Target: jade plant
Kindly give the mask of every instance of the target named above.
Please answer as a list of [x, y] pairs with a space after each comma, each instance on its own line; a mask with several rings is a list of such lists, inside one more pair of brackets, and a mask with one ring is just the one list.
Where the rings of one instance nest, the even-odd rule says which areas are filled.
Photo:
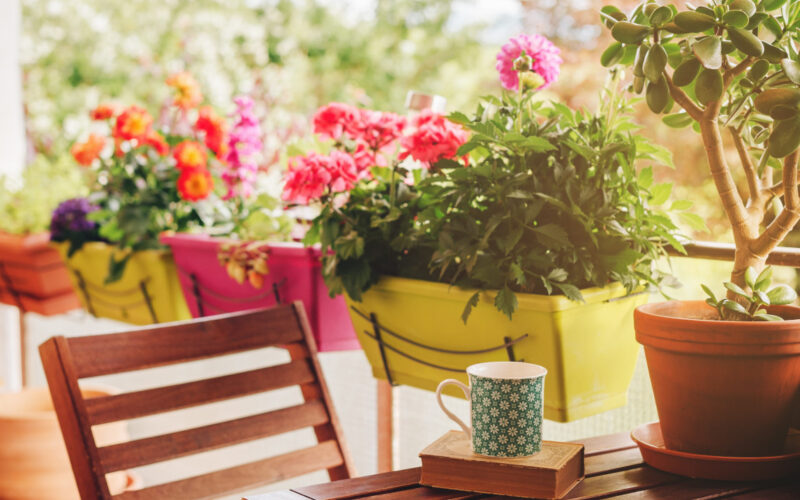
[[[746, 297], [753, 287], [746, 277], [749, 268], [755, 275], [763, 271], [768, 256], [800, 219], [800, 194], [798, 190], [798, 164], [800, 139], [800, 66], [796, 45], [800, 38], [800, 2], [781, 0], [716, 0], [697, 7], [689, 4], [682, 11], [671, 5], [660, 5], [651, 1], [644, 2], [627, 15], [614, 6], [601, 8], [601, 18], [615, 40], [603, 53], [600, 61], [607, 67], [619, 64], [632, 67], [634, 93], [644, 93], [651, 112], [665, 115], [663, 121], [672, 127], [691, 126], [701, 135], [707, 155], [710, 173], [731, 226], [736, 248], [731, 283], [738, 288], [728, 287], [728, 299], [748, 308]], [[728, 134], [738, 156], [738, 166], [746, 177], [747, 191], [740, 192], [735, 182], [734, 170], [723, 146], [723, 134]]]
[[781, 321], [781, 317], [768, 313], [765, 307], [773, 305], [785, 305], [794, 302], [797, 298], [797, 294], [789, 285], [781, 284], [774, 287], [770, 287], [772, 275], [772, 267], [767, 267], [758, 275], [753, 267], [748, 267], [744, 274], [746, 286], [750, 289], [749, 293], [739, 286], [731, 282], [724, 282], [725, 288], [739, 298], [739, 302], [725, 298], [718, 299], [708, 286], [701, 285], [708, 297], [705, 302], [717, 310], [720, 319], [738, 319], [743, 316], [749, 320], [770, 321]]

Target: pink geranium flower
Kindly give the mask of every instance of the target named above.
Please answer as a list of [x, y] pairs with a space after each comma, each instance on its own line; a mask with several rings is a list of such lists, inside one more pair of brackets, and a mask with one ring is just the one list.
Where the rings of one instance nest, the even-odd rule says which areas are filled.
[[289, 166], [285, 178], [285, 182], [282, 199], [294, 203], [305, 205], [311, 200], [320, 199], [323, 195], [350, 191], [359, 177], [359, 172], [352, 156], [338, 150], [334, 150], [327, 156], [312, 152], [305, 156], [296, 157], [289, 160]]
[[519, 80], [517, 71], [513, 67], [513, 63], [523, 51], [533, 59], [532, 70], [543, 78], [545, 83], [541, 85], [540, 89], [545, 88], [558, 78], [560, 66], [563, 61], [560, 55], [560, 50], [544, 36], [537, 34], [529, 35], [522, 34], [510, 39], [501, 49], [497, 56], [496, 68], [500, 75], [500, 80], [503, 87], [509, 90], [519, 90]]
[[459, 147], [466, 142], [468, 136], [464, 129], [444, 117], [429, 110], [424, 110], [414, 120], [415, 131], [401, 139], [402, 151], [399, 156], [400, 160], [411, 157], [425, 164], [429, 167], [440, 159], [455, 157]]
[[253, 188], [256, 181], [258, 166], [256, 159], [263, 148], [260, 125], [253, 111], [254, 102], [250, 97], [242, 96], [233, 99], [237, 106], [235, 122], [233, 129], [228, 137], [228, 147], [224, 159], [228, 168], [221, 176], [228, 189], [223, 199], [227, 200], [238, 194], [243, 197], [249, 197], [253, 192]]
[[403, 117], [394, 113], [375, 111], [361, 108], [356, 139], [364, 143], [371, 149], [376, 152], [389, 146], [401, 136], [406, 124], [406, 119]]
[[313, 128], [315, 133], [328, 138], [339, 141], [345, 133], [355, 137], [358, 133], [360, 128], [361, 115], [359, 109], [349, 105], [337, 102], [333, 102], [318, 109], [313, 118]]

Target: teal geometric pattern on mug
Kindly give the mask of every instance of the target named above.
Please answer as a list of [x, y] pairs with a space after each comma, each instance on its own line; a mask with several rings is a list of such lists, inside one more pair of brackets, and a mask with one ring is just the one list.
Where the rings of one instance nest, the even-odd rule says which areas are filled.
[[543, 410], [543, 392], [544, 376], [533, 379], [499, 379], [474, 376], [470, 374], [472, 427], [474, 452], [479, 454], [500, 457], [510, 457], [527, 456], [541, 451]]

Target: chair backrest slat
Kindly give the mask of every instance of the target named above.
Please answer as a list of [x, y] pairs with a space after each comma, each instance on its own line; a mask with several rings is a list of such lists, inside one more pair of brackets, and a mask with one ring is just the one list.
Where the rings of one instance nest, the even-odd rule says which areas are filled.
[[188, 498], [199, 499], [214, 498], [227, 493], [235, 493], [288, 478], [294, 477], [318, 470], [307, 465], [313, 460], [331, 469], [342, 465], [342, 458], [338, 453], [337, 442], [327, 441], [314, 446], [239, 466], [140, 490], [127, 492], [113, 496], [114, 500], [140, 500]]
[[[316, 349], [301, 302], [292, 305], [194, 320], [115, 334], [73, 338], [54, 337], [40, 346], [42, 360], [76, 480], [82, 499], [111, 499], [105, 475], [119, 470], [152, 464], [305, 428], [313, 428], [319, 445], [235, 467], [115, 496], [124, 499], [206, 498], [242, 490], [325, 468], [332, 480], [352, 475], [352, 466], [316, 354]], [[305, 402], [299, 405], [171, 433], [98, 448], [92, 432], [93, 425], [146, 416], [269, 391], [298, 385]], [[272, 346], [286, 348], [292, 361], [279, 365], [195, 381], [85, 400], [78, 387], [78, 379], [203, 359]]]
[[303, 340], [303, 333], [297, 326], [297, 320], [291, 308], [275, 308], [275, 313], [263, 314], [234, 313], [215, 318], [211, 321], [193, 320], [148, 328], [135, 331], [105, 335], [70, 338], [69, 342], [77, 372], [78, 379], [136, 370], [201, 359], [271, 346], [286, 344]]
[[94, 425], [146, 416], [259, 393], [291, 386], [312, 383], [316, 378], [307, 359], [297, 359], [289, 363], [208, 379], [169, 386], [89, 399], [85, 401], [90, 422]]
[[100, 458], [106, 473], [142, 466], [271, 436], [304, 428], [325, 424], [329, 420], [323, 401], [315, 400], [298, 405], [274, 411], [158, 436], [106, 446], [99, 449]]

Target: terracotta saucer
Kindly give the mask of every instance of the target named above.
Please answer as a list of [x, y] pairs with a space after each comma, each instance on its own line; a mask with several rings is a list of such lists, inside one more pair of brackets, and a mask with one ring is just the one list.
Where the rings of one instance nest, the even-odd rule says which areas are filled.
[[785, 454], [774, 456], [752, 457], [728, 457], [704, 455], [666, 449], [664, 444], [659, 421], [639, 426], [631, 433], [631, 437], [638, 445], [644, 461], [650, 466], [668, 472], [689, 477], [716, 480], [746, 481], [776, 479], [796, 475], [800, 467], [800, 432], [791, 430], [786, 443]]

